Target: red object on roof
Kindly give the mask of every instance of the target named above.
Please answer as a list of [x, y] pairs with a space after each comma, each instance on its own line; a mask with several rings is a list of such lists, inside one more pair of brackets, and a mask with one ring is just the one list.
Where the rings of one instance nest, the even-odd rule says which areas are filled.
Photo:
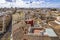
[[33, 20], [26, 20], [25, 23], [27, 24], [31, 24], [32, 27], [33, 25]]

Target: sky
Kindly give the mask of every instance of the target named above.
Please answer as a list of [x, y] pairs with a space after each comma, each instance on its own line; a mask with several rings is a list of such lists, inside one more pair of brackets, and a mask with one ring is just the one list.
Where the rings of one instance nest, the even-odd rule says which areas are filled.
[[0, 0], [0, 7], [9, 7], [7, 8], [13, 7], [17, 7], [30, 8], [60, 8], [60, 0]]

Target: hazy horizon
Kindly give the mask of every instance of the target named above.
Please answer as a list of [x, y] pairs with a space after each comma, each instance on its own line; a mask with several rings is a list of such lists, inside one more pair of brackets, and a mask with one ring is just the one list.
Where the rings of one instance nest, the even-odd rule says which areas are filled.
[[10, 8], [11, 7], [24, 8], [60, 8], [60, 0], [0, 0], [0, 8], [4, 8], [5, 7]]

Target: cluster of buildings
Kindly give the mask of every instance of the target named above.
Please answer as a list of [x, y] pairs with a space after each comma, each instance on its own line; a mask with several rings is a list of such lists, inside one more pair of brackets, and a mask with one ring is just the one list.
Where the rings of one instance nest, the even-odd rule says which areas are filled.
[[17, 9], [13, 15], [12, 13], [12, 39], [15, 40], [60, 40], [60, 9], [55, 9], [51, 8], [53, 9], [47, 8], [34, 8], [36, 9], [30, 8], [31, 9], [27, 8], [19, 8], [21, 9]]
[[[11, 40], [9, 39], [14, 40], [60, 40], [60, 9], [50, 8], [0, 8], [0, 35], [3, 34], [5, 35], [2, 35], [2, 39], [1, 37], [0, 40]], [[10, 24], [11, 24], [11, 25], [10, 26]], [[12, 28], [11, 29], [11, 27], [12, 27]], [[8, 30], [7, 31], [7, 29], [8, 29]]]

